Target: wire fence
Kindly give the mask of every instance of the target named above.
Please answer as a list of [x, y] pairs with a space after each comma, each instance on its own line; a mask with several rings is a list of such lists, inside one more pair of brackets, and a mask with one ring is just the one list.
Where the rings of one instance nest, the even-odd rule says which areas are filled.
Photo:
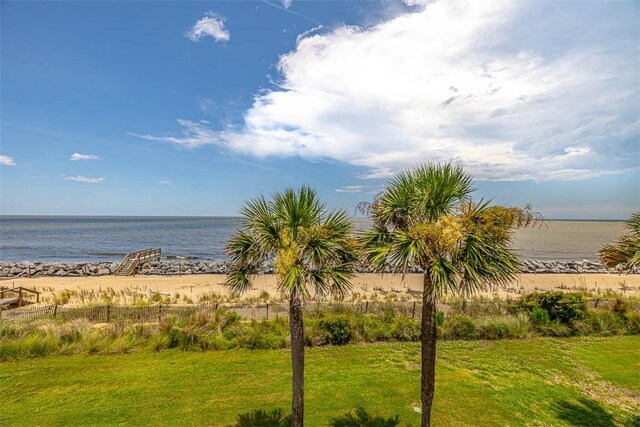
[[[5, 310], [0, 312], [0, 319], [11, 321], [31, 321], [43, 319], [58, 319], [64, 321], [82, 319], [95, 323], [104, 323], [126, 321], [141, 323], [158, 322], [167, 317], [187, 318], [199, 314], [214, 314], [217, 310], [234, 311], [242, 320], [268, 320], [288, 317], [288, 303], [267, 303], [253, 305], [241, 304], [164, 305], [160, 304], [140, 307], [132, 306], [101, 305], [84, 307], [69, 307], [62, 305], [52, 305]], [[419, 318], [421, 314], [421, 303], [417, 301], [385, 302], [376, 301], [363, 301], [359, 302], [338, 303], [314, 302], [305, 304], [304, 311], [306, 316], [319, 316], [326, 312], [339, 313], [378, 314], [389, 312], [406, 317]], [[438, 304], [438, 310], [445, 312], [452, 310], [462, 313], [499, 315], [506, 313], [508, 301], [488, 301], [462, 300], [452, 304]], [[591, 308], [602, 309], [610, 309], [617, 301], [606, 299], [589, 299], [588, 304]], [[640, 303], [627, 303], [635, 310], [640, 310]]]

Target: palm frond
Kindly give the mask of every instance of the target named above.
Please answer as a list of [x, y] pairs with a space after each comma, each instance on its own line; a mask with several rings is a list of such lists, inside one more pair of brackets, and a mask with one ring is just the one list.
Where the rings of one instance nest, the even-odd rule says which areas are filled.
[[413, 210], [416, 217], [421, 221], [436, 221], [440, 216], [452, 213], [457, 206], [469, 199], [470, 194], [474, 191], [472, 177], [460, 167], [449, 164], [430, 164], [417, 167], [411, 172], [416, 192]]
[[308, 281], [313, 284], [313, 287], [316, 297], [324, 297], [328, 295], [332, 295], [340, 299], [344, 298], [352, 288], [352, 284], [350, 280], [354, 277], [354, 272], [353, 265], [347, 263], [328, 268], [309, 271]]
[[412, 266], [422, 266], [424, 261], [428, 256], [428, 251], [424, 244], [425, 242], [417, 236], [403, 230], [397, 230], [392, 234], [392, 239], [387, 256], [387, 263], [392, 266], [394, 272], [403, 274], [407, 273]]
[[376, 203], [371, 206], [373, 220], [382, 225], [398, 228], [403, 228], [407, 226], [411, 218], [411, 212], [413, 208], [413, 202], [415, 198], [415, 187], [412, 176], [407, 170], [398, 174], [389, 181]]
[[231, 237], [225, 248], [225, 253], [228, 259], [234, 264], [241, 265], [256, 264], [260, 262], [263, 255], [260, 250], [257, 240], [245, 230], [237, 229], [235, 235]]
[[435, 256], [430, 261], [429, 270], [431, 281], [437, 294], [444, 294], [451, 293], [455, 294], [460, 292], [459, 286], [461, 273], [457, 269], [455, 264], [446, 258], [439, 256]]
[[493, 285], [504, 286], [514, 280], [519, 271], [520, 265], [517, 255], [506, 245], [491, 239], [487, 239], [474, 235], [469, 235], [463, 250], [458, 255], [456, 262], [459, 266], [459, 270], [461, 274], [460, 292], [468, 294], [483, 290]]
[[624, 235], [618, 238], [616, 242], [603, 246], [599, 251], [599, 256], [602, 263], [608, 268], [614, 268], [620, 266], [627, 272], [640, 268], [640, 210], [632, 215], [630, 219], [626, 222], [626, 227], [629, 231]]
[[254, 265], [232, 265], [229, 269], [225, 285], [229, 290], [229, 293], [233, 296], [238, 296], [243, 294], [252, 288], [252, 282], [251, 277], [259, 273], [259, 268]]
[[392, 239], [391, 233], [384, 227], [375, 227], [358, 233], [358, 241], [363, 249], [364, 255], [365, 258], [373, 270], [379, 272], [384, 272], [387, 262], [388, 255], [391, 247]]
[[297, 239], [298, 231], [303, 228], [318, 224], [322, 219], [322, 214], [324, 210], [324, 205], [318, 200], [316, 190], [309, 187], [304, 186], [299, 189], [288, 189], [275, 195], [273, 199], [274, 209], [275, 216], [282, 222], [283, 227], [289, 231], [293, 239]]
[[281, 292], [289, 294], [295, 293], [303, 299], [309, 298], [310, 290], [306, 281], [308, 277], [308, 273], [303, 266], [297, 264], [290, 267], [283, 275], [280, 279], [279, 288]]
[[262, 252], [260, 246], [254, 237], [245, 230], [236, 230], [236, 234], [231, 238], [225, 248], [225, 252], [230, 261], [229, 270], [225, 284], [232, 295], [237, 296], [251, 289], [252, 284], [251, 277], [259, 273], [263, 262], [267, 254]]

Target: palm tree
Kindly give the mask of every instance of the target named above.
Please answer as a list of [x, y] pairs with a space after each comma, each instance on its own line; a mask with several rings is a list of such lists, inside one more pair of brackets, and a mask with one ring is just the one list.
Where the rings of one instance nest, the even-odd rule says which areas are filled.
[[303, 301], [310, 296], [321, 297], [331, 294], [341, 298], [351, 289], [350, 280], [358, 260], [358, 247], [352, 236], [353, 226], [346, 212], [342, 210], [329, 212], [317, 198], [316, 191], [306, 186], [296, 190], [289, 189], [274, 195], [270, 200], [260, 197], [249, 201], [241, 211], [242, 223], [226, 247], [226, 253], [230, 260], [230, 269], [226, 283], [232, 294], [241, 294], [252, 288], [252, 277], [262, 272], [266, 261], [273, 260], [278, 283], [279, 291], [289, 296], [289, 310], [293, 377], [292, 426], [303, 426], [304, 354]]
[[430, 426], [435, 381], [436, 335], [436, 301], [439, 295], [447, 292], [468, 294], [496, 285], [504, 285], [511, 281], [520, 269], [518, 259], [510, 247], [513, 229], [537, 222], [540, 218], [528, 208], [522, 209], [492, 205], [488, 202], [473, 203], [470, 198], [473, 188], [473, 179], [460, 168], [445, 164], [428, 164], [399, 174], [392, 178], [372, 203], [360, 204], [359, 209], [366, 212], [372, 220], [372, 228], [362, 233], [360, 239], [370, 264], [376, 271], [383, 272], [388, 265], [397, 273], [403, 274], [415, 267], [423, 270], [423, 283], [421, 333], [421, 355], [422, 365], [421, 384], [422, 426]]
[[640, 211], [636, 211], [626, 223], [626, 228], [630, 231], [622, 236], [614, 243], [602, 247], [599, 252], [599, 256], [602, 263], [608, 268], [614, 268], [620, 265], [624, 271], [628, 272], [640, 267]]

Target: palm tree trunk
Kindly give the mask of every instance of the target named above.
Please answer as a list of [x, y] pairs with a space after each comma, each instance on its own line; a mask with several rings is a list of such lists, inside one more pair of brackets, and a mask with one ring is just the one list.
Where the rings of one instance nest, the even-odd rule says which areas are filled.
[[425, 269], [423, 284], [422, 313], [421, 324], [421, 360], [422, 364], [421, 379], [422, 427], [427, 427], [431, 425], [431, 411], [435, 387], [436, 333], [437, 335], [436, 320], [436, 297], [430, 275], [430, 270]]
[[290, 296], [290, 305], [289, 309], [290, 319], [291, 350], [292, 360], [293, 381], [292, 408], [292, 427], [302, 427], [304, 418], [304, 337], [303, 316], [301, 302], [299, 296], [296, 292], [292, 292]]

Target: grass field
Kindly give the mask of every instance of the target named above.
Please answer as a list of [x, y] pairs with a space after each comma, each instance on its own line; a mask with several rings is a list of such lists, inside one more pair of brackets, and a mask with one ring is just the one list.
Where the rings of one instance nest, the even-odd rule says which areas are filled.
[[[232, 350], [208, 352], [167, 351], [159, 353], [95, 356], [56, 356], [0, 363], [0, 426], [92, 425], [178, 426], [187, 425], [229, 425], [241, 413], [259, 409], [289, 408], [290, 390], [290, 360], [288, 350]], [[640, 336], [621, 337], [453, 342], [439, 342], [436, 398], [434, 405], [434, 424], [439, 426], [574, 425], [640, 425]], [[306, 387], [306, 426], [324, 426], [332, 418], [360, 406], [370, 413], [387, 416], [400, 415], [401, 425], [419, 425], [419, 416], [413, 408], [419, 405], [419, 346], [414, 343], [400, 344], [307, 348]]]

